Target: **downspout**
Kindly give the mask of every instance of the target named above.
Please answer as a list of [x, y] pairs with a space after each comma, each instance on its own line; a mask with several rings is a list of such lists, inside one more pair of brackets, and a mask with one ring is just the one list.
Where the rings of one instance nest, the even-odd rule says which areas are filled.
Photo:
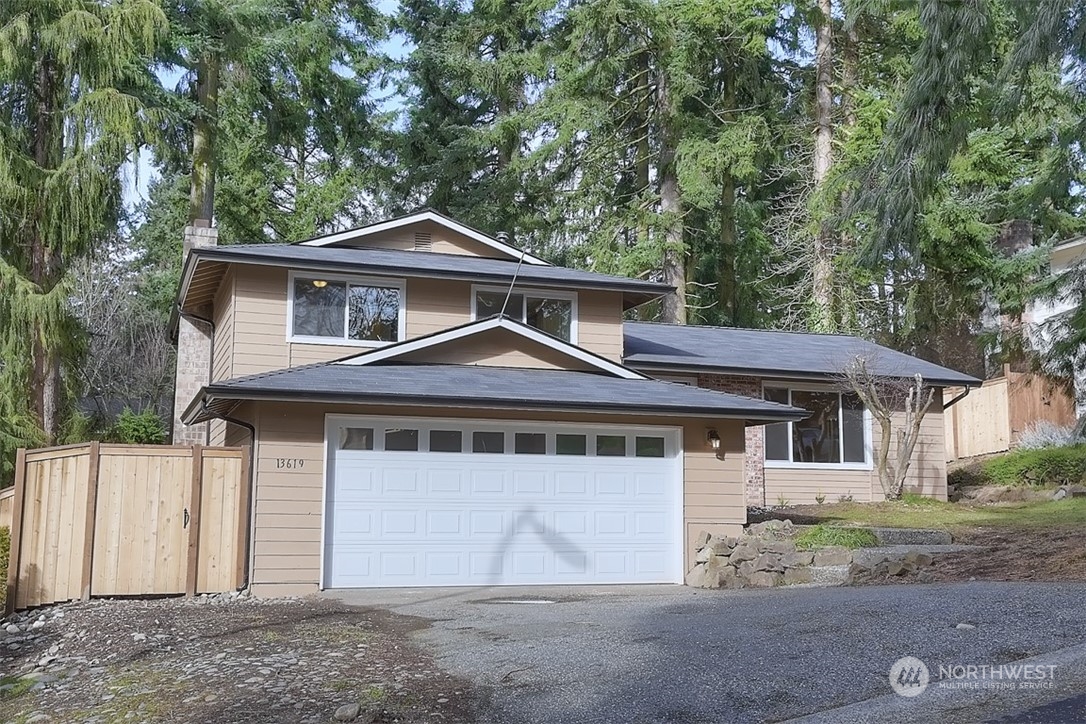
[[948, 402], [944, 404], [942, 408], [944, 411], [948, 409], [952, 406], [966, 397], [970, 393], [971, 389], [969, 386], [965, 386], [963, 393], [953, 398]]
[[236, 425], [248, 430], [250, 438], [250, 456], [246, 482], [250, 504], [246, 512], [245, 528], [247, 532], [245, 547], [245, 555], [246, 565], [242, 582], [237, 590], [241, 591], [247, 589], [250, 583], [252, 544], [254, 511], [256, 502], [254, 492], [254, 473], [256, 465], [256, 427], [250, 423], [225, 415], [212, 412], [207, 406], [206, 398], [200, 402], [205, 413], [230, 424]]

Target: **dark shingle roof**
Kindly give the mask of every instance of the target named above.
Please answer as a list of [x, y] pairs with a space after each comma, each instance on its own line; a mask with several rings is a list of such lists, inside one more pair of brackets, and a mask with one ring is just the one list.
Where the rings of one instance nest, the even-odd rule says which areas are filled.
[[[288, 244], [254, 244], [193, 249], [192, 255], [198, 259], [286, 266], [297, 269], [341, 270], [414, 277], [457, 278], [500, 283], [509, 283], [517, 269], [517, 261], [428, 252], [348, 247], [325, 247]], [[518, 284], [577, 289], [581, 288], [615, 290], [637, 295], [636, 303], [641, 303], [670, 292], [673, 288], [663, 284], [555, 266], [522, 264], [517, 274]]]
[[932, 384], [979, 385], [979, 379], [855, 337], [732, 328], [688, 326], [649, 323], [626, 322], [624, 326], [624, 363], [632, 368], [661, 370], [665, 368], [687, 369], [770, 376], [830, 377], [839, 375], [845, 363], [857, 355], [863, 355], [875, 373], [893, 377], [910, 377], [919, 373]]
[[754, 422], [801, 419], [809, 413], [792, 407], [681, 384], [641, 379], [622, 379], [599, 374], [561, 370], [506, 368], [485, 366], [382, 364], [364, 366], [328, 363], [277, 371], [210, 384], [184, 415], [191, 422], [208, 418], [200, 414], [201, 398], [212, 411], [222, 411], [235, 401], [246, 399], [291, 399], [333, 402], [420, 404], [435, 406], [476, 406], [521, 409], [570, 409], [590, 411], [640, 412], [739, 418]]

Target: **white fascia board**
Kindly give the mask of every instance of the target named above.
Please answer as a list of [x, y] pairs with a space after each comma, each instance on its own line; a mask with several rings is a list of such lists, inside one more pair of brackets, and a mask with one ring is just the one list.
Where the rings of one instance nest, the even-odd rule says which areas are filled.
[[301, 242], [301, 245], [323, 247], [350, 240], [357, 239], [423, 221], [429, 221], [438, 224], [506, 254], [514, 259], [520, 259], [523, 254], [524, 262], [535, 265], [550, 266], [548, 262], [466, 226], [430, 211], [426, 211], [396, 219], [378, 223], [359, 229], [345, 231]]
[[332, 364], [363, 365], [390, 359], [493, 329], [502, 328], [586, 363], [614, 376], [625, 379], [650, 379], [645, 375], [525, 325], [503, 317], [491, 317], [483, 320], [422, 338], [393, 345], [338, 361]]

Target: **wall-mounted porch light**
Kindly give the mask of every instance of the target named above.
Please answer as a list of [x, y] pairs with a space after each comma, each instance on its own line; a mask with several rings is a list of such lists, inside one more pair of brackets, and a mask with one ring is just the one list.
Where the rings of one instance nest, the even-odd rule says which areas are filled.
[[721, 441], [718, 433], [715, 428], [708, 428], [706, 434], [706, 438], [709, 445], [713, 450], [720, 450]]

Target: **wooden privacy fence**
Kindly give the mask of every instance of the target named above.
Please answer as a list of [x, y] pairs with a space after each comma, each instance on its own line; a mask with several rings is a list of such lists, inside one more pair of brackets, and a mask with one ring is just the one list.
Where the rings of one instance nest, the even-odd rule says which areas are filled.
[[17, 452], [15, 488], [9, 493], [11, 542], [7, 587], [8, 611], [90, 596], [215, 593], [234, 589], [242, 584], [246, 566], [249, 455], [248, 448], [114, 445], [95, 443]]
[[[1046, 421], [1063, 426], [1073, 425], [1076, 421], [1074, 400], [1070, 393], [1056, 382], [1041, 375], [1014, 372], [1005, 367], [1003, 377], [988, 380], [946, 410], [944, 416], [944, 434], [948, 460], [1006, 451], [1015, 446], [1021, 433], [1037, 421]], [[944, 400], [948, 401], [963, 393], [963, 388], [946, 388], [944, 392]]]

